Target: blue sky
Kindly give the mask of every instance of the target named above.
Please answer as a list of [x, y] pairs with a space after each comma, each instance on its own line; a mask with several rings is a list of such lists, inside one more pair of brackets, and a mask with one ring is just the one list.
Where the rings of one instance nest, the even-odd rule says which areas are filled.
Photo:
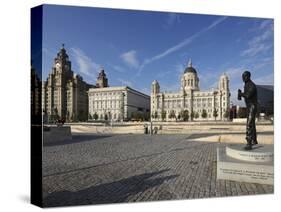
[[273, 84], [274, 69], [273, 62], [273, 19], [220, 16], [159, 12], [124, 10], [98, 8], [45, 5], [43, 15], [43, 79], [45, 80], [53, 64], [53, 60], [63, 43], [71, 60], [73, 71], [79, 74], [89, 83], [95, 83], [99, 69], [104, 68], [109, 80], [110, 86], [116, 86], [127, 85], [148, 94], [150, 93], [151, 82], [155, 79], [159, 82], [162, 91], [177, 91], [180, 86], [180, 77], [190, 57], [199, 75], [201, 91], [217, 86], [219, 76], [225, 72], [229, 76], [233, 102], [237, 104], [237, 88], [244, 88], [240, 76], [246, 69], [251, 71], [253, 80], [258, 84]]

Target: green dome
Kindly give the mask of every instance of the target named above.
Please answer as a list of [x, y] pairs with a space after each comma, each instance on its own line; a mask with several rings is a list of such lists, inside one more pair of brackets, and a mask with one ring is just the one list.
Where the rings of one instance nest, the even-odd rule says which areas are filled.
[[196, 70], [192, 67], [192, 63], [191, 58], [188, 63], [188, 65], [184, 72], [185, 73], [192, 73], [197, 74]]
[[184, 72], [185, 73], [193, 73], [197, 74], [196, 70], [192, 67], [187, 67]]

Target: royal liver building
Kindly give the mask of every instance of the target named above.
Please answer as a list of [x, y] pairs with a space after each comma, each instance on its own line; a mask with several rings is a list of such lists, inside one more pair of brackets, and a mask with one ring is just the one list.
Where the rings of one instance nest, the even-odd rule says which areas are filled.
[[67, 121], [84, 121], [88, 119], [88, 90], [93, 86], [85, 82], [81, 76], [73, 72], [71, 67], [71, 63], [65, 49], [63, 45], [54, 60], [54, 63], [50, 73], [49, 74], [46, 81], [42, 85], [42, 105], [44, 114], [47, 118], [49, 122], [59, 118], [63, 119]]
[[228, 77], [224, 74], [220, 77], [217, 89], [206, 91], [200, 91], [199, 86], [199, 79], [197, 75], [197, 71], [192, 67], [192, 63], [190, 59], [187, 67], [184, 72], [181, 78], [181, 87], [180, 91], [176, 92], [160, 92], [160, 87], [159, 83], [155, 79], [152, 83], [151, 98], [151, 116], [152, 120], [157, 121], [165, 120], [169, 121], [176, 120], [188, 121], [193, 120], [223, 120], [227, 119], [229, 112], [230, 100], [229, 81]]

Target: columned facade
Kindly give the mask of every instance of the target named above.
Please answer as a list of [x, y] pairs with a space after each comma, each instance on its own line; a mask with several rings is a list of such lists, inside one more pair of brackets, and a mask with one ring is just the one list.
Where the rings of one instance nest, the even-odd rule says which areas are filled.
[[152, 82], [151, 95], [151, 116], [152, 120], [158, 121], [163, 120], [169, 121], [178, 120], [190, 121], [191, 120], [223, 120], [227, 119], [229, 111], [230, 103], [230, 99], [229, 80], [225, 73], [219, 79], [218, 88], [207, 91], [200, 91], [199, 84], [199, 79], [196, 71], [193, 67], [190, 60], [181, 78], [181, 86], [180, 91], [176, 92], [161, 92], [159, 82], [155, 80]]

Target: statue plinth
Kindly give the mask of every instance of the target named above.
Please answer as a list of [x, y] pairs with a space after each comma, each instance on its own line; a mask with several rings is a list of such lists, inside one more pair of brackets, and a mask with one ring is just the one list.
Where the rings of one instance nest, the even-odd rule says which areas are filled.
[[217, 148], [217, 179], [229, 180], [234, 181], [254, 183], [265, 184], [273, 185], [274, 178], [273, 159], [273, 145], [255, 145], [252, 150], [248, 151], [244, 150], [244, 146], [240, 144], [232, 144], [228, 145], [222, 145]]
[[248, 151], [244, 150], [244, 145], [238, 144], [232, 144], [227, 146], [226, 147], [226, 155], [232, 158], [244, 161], [252, 162], [256, 162], [260, 163], [265, 162], [273, 162], [273, 146], [271, 145], [261, 145], [253, 146], [251, 151]]

